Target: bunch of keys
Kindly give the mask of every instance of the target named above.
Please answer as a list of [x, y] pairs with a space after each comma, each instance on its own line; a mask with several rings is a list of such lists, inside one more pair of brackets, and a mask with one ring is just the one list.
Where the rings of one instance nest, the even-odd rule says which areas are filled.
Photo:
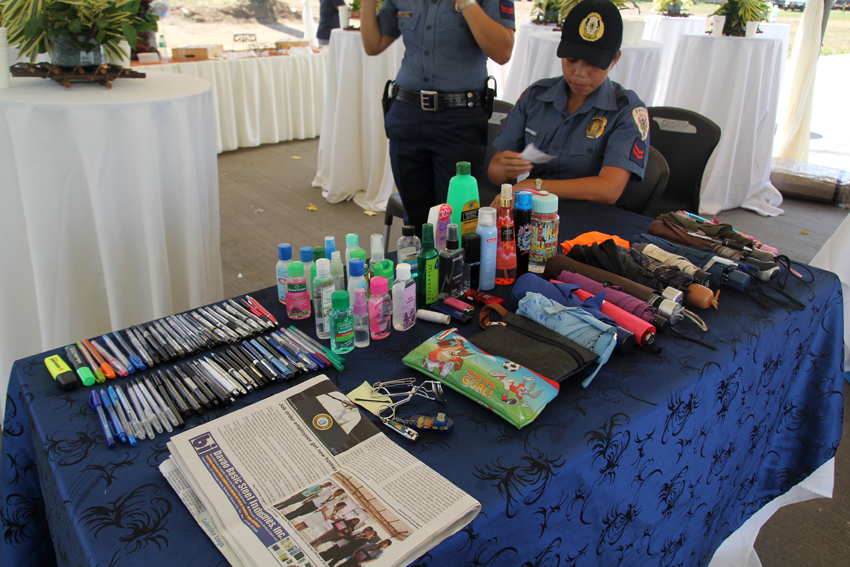
[[409, 419], [397, 417], [396, 412], [397, 407], [411, 400], [414, 396], [418, 396], [441, 403], [445, 403], [445, 398], [441, 383], [436, 381], [426, 381], [419, 385], [415, 385], [415, 378], [410, 377], [384, 382], [378, 382], [372, 385], [371, 398], [390, 398], [393, 402], [380, 407], [376, 414], [385, 425], [402, 435], [411, 440], [417, 440], [421, 431], [431, 431], [442, 434], [450, 433], [453, 428], [453, 422], [445, 413], [440, 412], [435, 415], [418, 414]]

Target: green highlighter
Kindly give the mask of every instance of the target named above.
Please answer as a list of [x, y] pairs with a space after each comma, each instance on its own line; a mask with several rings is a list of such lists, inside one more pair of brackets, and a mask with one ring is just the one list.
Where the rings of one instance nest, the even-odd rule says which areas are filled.
[[77, 374], [84, 386], [91, 386], [95, 384], [95, 378], [90, 369], [86, 364], [77, 348], [73, 345], [68, 345], [65, 349], [69, 359]]

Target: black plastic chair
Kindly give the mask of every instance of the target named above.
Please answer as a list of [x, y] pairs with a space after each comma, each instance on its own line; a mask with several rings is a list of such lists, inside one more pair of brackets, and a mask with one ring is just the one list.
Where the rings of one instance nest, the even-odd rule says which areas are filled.
[[667, 162], [658, 150], [650, 145], [644, 177], [641, 181], [632, 181], [628, 183], [621, 196], [616, 203], [617, 207], [625, 210], [643, 215], [649, 215], [667, 185], [670, 172]]
[[[494, 100], [494, 113], [488, 124], [488, 143], [485, 158], [484, 178], [478, 180], [479, 190], [479, 199], [482, 206], [488, 206], [499, 192], [500, 188], [492, 184], [487, 177], [486, 173], [487, 167], [496, 151], [493, 144], [503, 127], [508, 115], [515, 105], [501, 100]], [[404, 219], [405, 211], [399, 194], [395, 191], [388, 200], [385, 215], [384, 245], [386, 254], [389, 249], [389, 238], [394, 217]]]
[[650, 119], [650, 143], [664, 156], [669, 168], [669, 176], [666, 187], [648, 216], [655, 217], [668, 211], [683, 210], [698, 213], [702, 180], [707, 163], [720, 139], [721, 133], [720, 127], [709, 119], [693, 111], [674, 107], [649, 107], [648, 112]]

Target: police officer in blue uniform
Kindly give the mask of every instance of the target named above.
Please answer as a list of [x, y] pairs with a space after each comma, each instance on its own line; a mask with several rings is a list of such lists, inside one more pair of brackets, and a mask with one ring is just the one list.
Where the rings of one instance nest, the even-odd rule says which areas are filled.
[[[584, 0], [570, 12], [564, 22], [557, 54], [561, 59], [563, 76], [541, 80], [531, 85], [521, 96], [494, 145], [497, 150], [489, 165], [488, 176], [494, 184], [511, 183], [522, 174], [529, 174], [528, 178], [514, 185], [514, 190], [536, 188], [558, 195], [562, 199], [595, 201], [610, 204], [616, 202], [631, 178], [643, 179], [649, 143], [649, 118], [644, 104], [635, 93], [608, 79], [608, 74], [619, 59], [623, 25], [619, 11], [610, 0]], [[533, 164], [519, 156], [528, 143], [556, 158], [544, 164]]]
[[320, 17], [317, 32], [317, 37], [319, 45], [328, 45], [331, 31], [340, 27], [340, 21], [338, 9], [346, 4], [345, 0], [320, 0]]
[[394, 100], [385, 118], [385, 129], [390, 142], [390, 156], [393, 174], [410, 223], [419, 229], [426, 221], [430, 207], [446, 202], [449, 179], [455, 174], [457, 161], [469, 161], [472, 165], [472, 174], [480, 180], [485, 173], [488, 112], [486, 108], [487, 75], [486, 64], [488, 56], [501, 65], [509, 60], [512, 50], [515, 24], [513, 0], [385, 0], [377, 16], [375, 0], [362, 0], [361, 33], [365, 52], [370, 55], [380, 54], [399, 37], [403, 37], [405, 54], [392, 91]]

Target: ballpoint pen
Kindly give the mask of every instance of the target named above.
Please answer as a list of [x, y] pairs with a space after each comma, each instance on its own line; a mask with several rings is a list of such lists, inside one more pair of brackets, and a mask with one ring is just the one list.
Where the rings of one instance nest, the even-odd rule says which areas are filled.
[[250, 376], [257, 384], [263, 386], [269, 383], [270, 381], [266, 376], [255, 367], [242, 350], [239, 345], [231, 345], [226, 351], [234, 361], [236, 361], [238, 365], [246, 375]]
[[243, 368], [244, 365], [236, 358], [235, 358], [230, 350], [225, 349], [217, 353], [217, 356], [230, 366], [242, 379], [245, 382], [251, 384], [255, 389], [265, 385], [265, 382], [255, 378], [254, 374], [247, 371]]
[[164, 399], [159, 395], [159, 391], [156, 389], [155, 384], [154, 375], [150, 375], [141, 379], [140, 379], [152, 400], [161, 410], [172, 426], [177, 427], [185, 424], [178, 413], [172, 410], [171, 404]]
[[234, 316], [222, 307], [218, 305], [214, 305], [211, 310], [224, 319], [232, 323], [241, 330], [241, 334], [245, 337], [251, 336], [256, 332], [253, 328], [238, 318]]
[[276, 323], [271, 321], [267, 316], [250, 301], [244, 298], [238, 298], [238, 302], [246, 309], [257, 317], [265, 323], [263, 324], [269, 325], [273, 327]]
[[185, 427], [184, 414], [177, 406], [177, 401], [181, 399], [170, 385], [160, 370], [157, 374], [151, 373], [150, 377], [152, 384], [172, 413], [176, 418], [178, 422], [176, 427]]
[[140, 334], [144, 338], [145, 344], [150, 347], [149, 353], [156, 359], [158, 363], [170, 361], [170, 358], [164, 349], [147, 328], [142, 325], [139, 325], [134, 328], [136, 332]]
[[133, 327], [125, 329], [126, 334], [137, 353], [144, 361], [148, 367], [154, 367], [155, 362], [145, 346], [143, 344], [144, 340], [142, 336], [138, 334], [136, 330]]
[[195, 369], [209, 380], [219, 385], [220, 388], [228, 392], [230, 396], [237, 397], [244, 392], [242, 388], [233, 383], [230, 378], [218, 372], [212, 367], [208, 361], [201, 359], [195, 363]]
[[[157, 421], [163, 430], [169, 433], [173, 431], [170, 420], [161, 407], [156, 403], [148, 390], [145, 382], [139, 378], [132, 381], [137, 390], [137, 394], [142, 404], [147, 406], [148, 409], [155, 417], [150, 420], [156, 430]], [[163, 431], [157, 428], [157, 430], [160, 434]]]
[[92, 386], [95, 382], [95, 378], [91, 370], [82, 357], [79, 351], [75, 345], [70, 345], [64, 348], [69, 360], [79, 378], [84, 386]]
[[284, 362], [286, 362], [288, 366], [296, 375], [309, 370], [309, 367], [306, 367], [304, 362], [298, 358], [296, 349], [292, 349], [289, 345], [284, 343], [274, 334], [259, 338], [269, 344], [270, 348], [282, 354]]
[[101, 369], [88, 350], [81, 341], [77, 340], [76, 343], [77, 351], [82, 355], [93, 374], [97, 383], [104, 383], [106, 379]]
[[256, 314], [247, 309], [244, 305], [233, 299], [228, 299], [227, 303], [229, 306], [240, 313], [248, 319], [252, 321], [260, 327], [266, 329], [273, 328], [274, 324], [269, 320], [260, 317]]
[[321, 352], [320, 348], [317, 349], [314, 345], [304, 338], [303, 334], [293, 327], [287, 329], [281, 328], [281, 332], [294, 343], [298, 345], [305, 354], [308, 357], [317, 365], [323, 369], [325, 369], [330, 366], [330, 362]]
[[209, 357], [204, 357], [199, 361], [207, 371], [213, 373], [216, 378], [220, 380], [223, 385], [231, 384], [240, 393], [244, 395], [253, 390], [253, 388], [249, 389], [238, 380], [233, 377], [214, 360]]
[[191, 352], [195, 352], [204, 349], [204, 342], [200, 340], [194, 332], [184, 326], [180, 320], [174, 316], [168, 316], [165, 320], [173, 329], [181, 335], [189, 347]]
[[92, 357], [97, 363], [103, 375], [109, 379], [114, 379], [116, 375], [113, 369], [99, 353], [89, 340], [85, 339], [80, 340]]
[[[162, 434], [164, 430], [164, 427], [154, 410], [149, 403], [137, 381], [134, 379], [129, 382], [128, 387], [130, 391], [134, 393], [135, 399], [141, 407], [145, 417], [157, 434]], [[165, 425], [168, 425], [166, 418], [166, 421]]]
[[140, 371], [145, 371], [147, 367], [139, 355], [135, 354], [134, 350], [125, 342], [118, 331], [113, 331], [112, 334], [115, 339], [126, 352], [131, 363]]
[[[107, 361], [117, 375], [124, 377], [129, 375], [128, 369], [116, 358], [112, 355], [94, 339], [89, 341], [96, 351], [103, 359]], [[108, 373], [106, 378], [109, 378]]]
[[183, 351], [165, 332], [160, 330], [161, 329], [158, 321], [153, 321], [147, 324], [147, 327], [152, 336], [157, 340], [170, 357], [171, 359], [178, 358], [183, 356]]
[[124, 366], [129, 374], [135, 373], [136, 369], [135, 365], [127, 358], [115, 344], [108, 335], [104, 334], [101, 339], [105, 346], [103, 350], [108, 352]]
[[159, 332], [170, 345], [178, 354], [180, 356], [185, 356], [191, 352], [191, 347], [169, 326], [165, 320], [161, 319], [154, 322]]
[[[107, 412], [114, 436], [124, 443], [128, 442], [128, 438], [110, 398], [105, 389], [100, 389], [99, 393], [101, 401]], [[133, 438], [131, 445], [135, 446], [135, 439]]]
[[279, 381], [284, 378], [264, 359], [251, 346], [248, 342], [243, 342], [238, 345], [242, 352], [257, 370], [261, 372], [269, 381]]
[[184, 365], [183, 369], [187, 375], [192, 376], [204, 383], [208, 388], [214, 394], [221, 404], [226, 405], [233, 403], [234, 399], [230, 392], [223, 387], [217, 380], [207, 376], [196, 362], [193, 361]]
[[[139, 400], [135, 390], [130, 382], [125, 385], [127, 391], [127, 395], [132, 402], [134, 408], [139, 422], [142, 426], [147, 436], [152, 439], [155, 437], [154, 433], [148, 414], [144, 411], [144, 407]], [[116, 385], [116, 390], [119, 392], [119, 396], [123, 396], [122, 389]]]
[[237, 340], [244, 338], [236, 325], [228, 321], [222, 319], [209, 308], [199, 308], [198, 311], [204, 315], [210, 322], [229, 336], [230, 336], [232, 340]]
[[233, 342], [229, 336], [216, 326], [211, 323], [204, 317], [200, 313], [193, 311], [191, 315], [194, 322], [202, 327], [210, 334], [216, 338], [216, 343], [226, 343]]
[[246, 294], [245, 299], [250, 303], [275, 325], [279, 322], [272, 316], [270, 312], [263, 307], [259, 302]]
[[186, 328], [195, 333], [198, 339], [203, 345], [207, 349], [213, 348], [217, 343], [216, 337], [205, 329], [196, 323], [190, 315], [186, 314], [175, 315], [174, 317], [182, 323]]
[[271, 334], [277, 341], [291, 351], [295, 353], [301, 364], [305, 367], [305, 371], [310, 370], [315, 370], [323, 366], [319, 365], [314, 359], [310, 358], [301, 346], [290, 337], [279, 331], [275, 331]]
[[277, 369], [284, 378], [290, 378], [295, 376], [295, 374], [289, 367], [276, 357], [269, 352], [256, 338], [246, 342], [254, 348], [255, 352], [269, 363], [271, 363], [273, 367]]
[[234, 317], [238, 317], [256, 333], [262, 332], [267, 328], [254, 315], [244, 310], [240, 310], [237, 304], [233, 304], [231, 299], [223, 304], [223, 309]]
[[293, 326], [289, 326], [292, 333], [300, 338], [309, 345], [311, 345], [316, 349], [316, 355], [325, 359], [336, 367], [340, 372], [343, 368], [344, 362], [343, 358], [326, 347], [322, 345], [295, 327]]
[[125, 428], [129, 436], [131, 430], [136, 440], [145, 440], [145, 433], [141, 425], [138, 421], [129, 402], [120, 390], [116, 386], [110, 385], [107, 389], [110, 398], [117, 409], [121, 409], [118, 415], [124, 417], [129, 426]]
[[169, 372], [168, 375], [178, 380], [182, 380], [188, 389], [193, 386], [197, 389], [199, 402], [202, 398], [206, 400], [204, 403], [209, 410], [219, 404], [219, 400], [201, 379], [194, 375], [190, 376], [179, 367], [175, 365], [173, 377]]
[[214, 362], [218, 367], [229, 375], [248, 392], [251, 392], [255, 389], [256, 385], [253, 381], [247, 379], [237, 372], [235, 367], [231, 364], [229, 360], [222, 356], [216, 353], [210, 353], [211, 362]]
[[155, 385], [167, 393], [166, 401], [170, 400], [169, 404], [172, 405], [175, 412], [178, 416], [182, 415], [187, 420], [191, 414], [191, 410], [186, 400], [175, 387], [173, 376], [170, 371], [166, 369], [165, 373], [159, 372], [158, 375], [154, 375], [154, 381]]
[[[168, 383], [172, 386], [174, 391], [184, 403], [186, 407], [186, 418], [188, 419], [192, 411], [199, 415], [204, 412], [199, 401], [186, 387], [185, 385], [175, 378], [171, 372], [167, 370], [165, 374], [160, 374], [161, 381]], [[178, 400], [175, 397], [175, 402]]]
[[102, 429], [105, 435], [107, 444], [110, 448], [116, 448], [116, 442], [111, 430], [104, 411], [101, 399], [96, 389], [90, 393], [89, 402], [90, 405], [97, 415], [101, 424]]

